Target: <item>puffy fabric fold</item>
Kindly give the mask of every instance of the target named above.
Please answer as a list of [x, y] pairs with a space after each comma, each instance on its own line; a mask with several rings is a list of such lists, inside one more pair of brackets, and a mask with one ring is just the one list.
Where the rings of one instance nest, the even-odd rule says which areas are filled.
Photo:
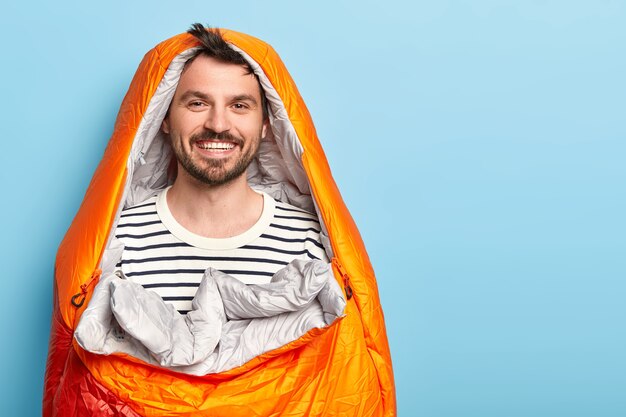
[[222, 372], [237, 367], [261, 354], [294, 341], [313, 328], [321, 328], [329, 325], [343, 314], [346, 302], [329, 266], [320, 261], [295, 260], [275, 274], [269, 284], [247, 285], [226, 274], [212, 268], [207, 269], [192, 303], [192, 311], [183, 316], [154, 293], [116, 274], [102, 278], [94, 291], [94, 295], [75, 332], [75, 337], [83, 349], [100, 354], [123, 353], [179, 372], [197, 375]]

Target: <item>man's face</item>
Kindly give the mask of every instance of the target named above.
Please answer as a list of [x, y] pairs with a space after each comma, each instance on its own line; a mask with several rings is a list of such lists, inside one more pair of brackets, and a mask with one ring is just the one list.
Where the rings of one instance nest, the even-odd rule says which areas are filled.
[[191, 62], [182, 74], [167, 116], [162, 125], [163, 131], [170, 136], [173, 150], [178, 160], [179, 176], [181, 167], [194, 178], [209, 185], [217, 185], [227, 183], [242, 175], [256, 154], [261, 138], [265, 136], [267, 126], [263, 119], [260, 90], [258, 82], [252, 74], [245, 74], [245, 70], [242, 66], [218, 61], [212, 58], [201, 55]]

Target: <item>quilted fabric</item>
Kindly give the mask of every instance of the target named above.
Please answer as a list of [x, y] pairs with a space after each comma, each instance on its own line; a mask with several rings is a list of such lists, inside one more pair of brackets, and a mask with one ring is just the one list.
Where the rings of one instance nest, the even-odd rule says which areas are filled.
[[127, 279], [120, 273], [103, 277], [96, 287], [88, 308], [83, 314], [75, 333], [79, 345], [90, 352], [103, 354], [122, 353], [180, 372], [197, 375], [222, 372], [240, 366], [255, 357], [297, 339], [313, 328], [324, 328], [342, 315], [346, 304], [341, 291], [327, 264], [318, 260], [297, 260], [293, 261], [274, 275], [270, 283], [257, 285], [247, 285], [227, 274], [212, 268], [206, 270], [192, 303], [192, 311], [185, 315], [180, 315], [171, 304], [166, 304], [158, 295]]
[[[199, 376], [178, 373], [124, 354], [99, 355], [83, 350], [72, 336], [112, 251], [108, 246], [118, 213], [135, 191], [128, 183], [129, 174], [144, 176], [146, 183], [156, 180], [127, 163], [137, 156], [133, 143], [145, 134], [142, 122], [148, 115], [149, 105], [162, 92], [159, 88], [173, 62], [197, 43], [189, 34], [178, 35], [161, 43], [147, 53], [139, 66], [119, 111], [113, 134], [77, 214], [59, 248], [55, 265], [54, 307], [44, 389], [43, 416], [50, 416], [297, 416], [394, 416], [396, 412], [395, 393], [391, 360], [375, 277], [360, 235], [336, 187], [308, 111], [292, 79], [275, 51], [267, 44], [253, 37], [232, 31], [222, 30], [225, 39], [254, 63], [270, 87], [283, 112], [275, 117], [276, 126], [283, 124], [293, 131], [296, 159], [289, 161], [290, 170], [301, 174], [285, 177], [283, 183], [271, 185], [278, 194], [300, 189], [304, 201], [312, 201], [327, 232], [334, 274], [339, 280], [347, 301], [343, 318], [326, 327], [311, 329], [296, 340], [262, 354], [231, 370]], [[283, 158], [290, 153], [280, 149]]]

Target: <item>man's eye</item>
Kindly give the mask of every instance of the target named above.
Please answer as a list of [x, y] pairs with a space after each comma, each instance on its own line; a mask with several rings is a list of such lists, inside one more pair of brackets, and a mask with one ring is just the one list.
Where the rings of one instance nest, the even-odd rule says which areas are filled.
[[192, 107], [198, 107], [203, 105], [204, 104], [200, 101], [194, 101], [189, 103], [189, 105]]
[[234, 103], [233, 106], [236, 110], [244, 110], [249, 108], [249, 106], [243, 103]]

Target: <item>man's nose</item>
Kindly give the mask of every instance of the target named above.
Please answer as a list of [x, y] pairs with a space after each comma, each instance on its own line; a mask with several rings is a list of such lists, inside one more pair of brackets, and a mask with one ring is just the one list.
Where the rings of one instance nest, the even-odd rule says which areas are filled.
[[228, 113], [225, 109], [215, 107], [209, 110], [205, 122], [205, 128], [212, 130], [218, 133], [224, 132], [230, 130], [231, 126]]

